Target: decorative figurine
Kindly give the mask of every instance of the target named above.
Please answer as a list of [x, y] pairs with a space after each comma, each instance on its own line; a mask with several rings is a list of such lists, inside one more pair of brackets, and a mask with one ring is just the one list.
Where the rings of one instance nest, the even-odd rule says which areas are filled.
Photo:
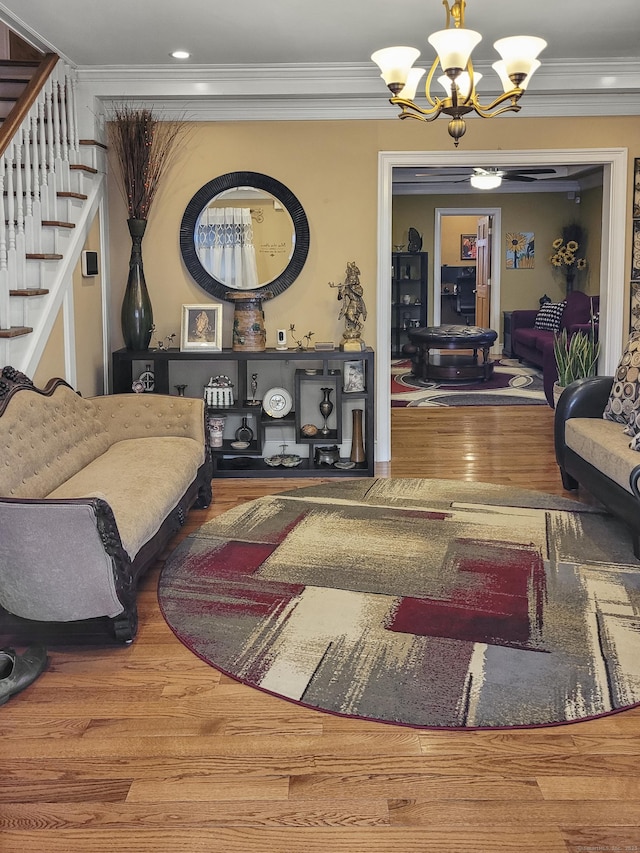
[[310, 348], [311, 338], [314, 334], [314, 331], [310, 331], [305, 335], [303, 336], [303, 340], [297, 339], [293, 333], [295, 332], [295, 325], [290, 323], [289, 330], [291, 336], [299, 351], [304, 351]]
[[256, 406], [261, 405], [261, 401], [256, 399], [257, 385], [258, 387], [257, 377], [257, 373], [253, 373], [251, 377], [250, 390], [251, 388], [251, 398], [244, 403], [249, 406]]
[[344, 351], [359, 351], [365, 349], [365, 344], [361, 337], [364, 321], [367, 317], [367, 311], [363, 296], [363, 289], [359, 279], [360, 271], [355, 262], [348, 262], [345, 277], [345, 283], [336, 285], [330, 281], [329, 286], [339, 288], [338, 300], [343, 302], [338, 319], [345, 318], [345, 328], [340, 349]]

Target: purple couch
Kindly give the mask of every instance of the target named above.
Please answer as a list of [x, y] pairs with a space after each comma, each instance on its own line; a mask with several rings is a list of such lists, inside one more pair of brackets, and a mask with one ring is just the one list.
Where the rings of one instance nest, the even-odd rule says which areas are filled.
[[[542, 368], [545, 395], [549, 403], [553, 408], [553, 386], [557, 379], [557, 370], [553, 348], [555, 332], [533, 328], [538, 310], [516, 310], [511, 313], [511, 329], [512, 351], [519, 361], [525, 361]], [[591, 316], [597, 316], [599, 311], [599, 296], [590, 296], [580, 291], [573, 291], [567, 295], [565, 308], [561, 317], [560, 329], [566, 328], [569, 335], [580, 330], [588, 333], [590, 329]], [[598, 332], [598, 325], [596, 321], [595, 325], [596, 339]]]

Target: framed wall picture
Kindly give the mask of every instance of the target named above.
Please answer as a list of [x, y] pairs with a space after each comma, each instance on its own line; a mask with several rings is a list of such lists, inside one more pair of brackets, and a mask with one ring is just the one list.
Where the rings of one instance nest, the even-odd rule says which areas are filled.
[[182, 306], [182, 317], [180, 350], [184, 352], [193, 351], [222, 351], [222, 306], [209, 304], [188, 304]]
[[461, 234], [460, 260], [476, 260], [477, 256], [477, 234]]
[[360, 360], [345, 361], [343, 368], [343, 393], [365, 392], [365, 383], [364, 362]]

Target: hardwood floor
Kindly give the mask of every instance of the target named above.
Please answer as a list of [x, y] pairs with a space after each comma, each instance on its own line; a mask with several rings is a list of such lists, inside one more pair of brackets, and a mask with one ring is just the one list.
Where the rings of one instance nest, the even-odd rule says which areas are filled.
[[[243, 686], [207, 666], [176, 640], [159, 612], [156, 596], [160, 563], [143, 579], [139, 600], [141, 622], [138, 638], [130, 648], [111, 645], [51, 646], [49, 668], [32, 686], [0, 708], [0, 852], [12, 853], [86, 853], [196, 851], [294, 853], [481, 853], [587, 851], [640, 851], [640, 709], [561, 727], [487, 732], [437, 732], [342, 718], [309, 710]], [[487, 407], [393, 411], [393, 462], [380, 467], [380, 476], [419, 476], [502, 483], [564, 494], [553, 455], [552, 412], [545, 407]], [[192, 512], [179, 538], [228, 508], [263, 494], [306, 485], [304, 480], [216, 480], [211, 509]]]

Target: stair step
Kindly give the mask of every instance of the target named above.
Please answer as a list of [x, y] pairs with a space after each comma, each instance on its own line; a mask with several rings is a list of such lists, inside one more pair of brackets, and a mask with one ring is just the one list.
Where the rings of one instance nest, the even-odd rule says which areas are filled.
[[29, 68], [33, 69], [39, 67], [41, 61], [37, 60], [14, 60], [3, 58], [0, 61], [0, 68]]
[[90, 174], [98, 174], [98, 169], [82, 164], [70, 164], [70, 170], [83, 171]]
[[19, 84], [23, 86], [28, 80], [26, 77], [4, 73], [0, 67], [0, 83], [15, 84]]
[[62, 221], [54, 220], [43, 220], [41, 224], [48, 227], [58, 227], [63, 228], [72, 229], [76, 227], [74, 223]]
[[33, 332], [33, 328], [29, 327], [16, 327], [18, 326], [7, 329], [0, 329], [0, 338], [12, 338], [22, 336]]
[[26, 253], [26, 259], [39, 260], [60, 260], [64, 257], [62, 254], [52, 253]]
[[63, 191], [59, 191], [55, 194], [60, 198], [72, 198], [80, 200], [87, 200], [88, 196], [85, 194], [75, 192]]
[[107, 145], [103, 143], [96, 140], [90, 139], [81, 139], [78, 141], [79, 145], [88, 146], [94, 146], [104, 148], [102, 149], [107, 150]]
[[9, 292], [10, 296], [23, 297], [27, 297], [47, 295], [50, 291], [47, 289], [43, 289], [39, 288], [37, 289], [32, 289], [10, 290]]

